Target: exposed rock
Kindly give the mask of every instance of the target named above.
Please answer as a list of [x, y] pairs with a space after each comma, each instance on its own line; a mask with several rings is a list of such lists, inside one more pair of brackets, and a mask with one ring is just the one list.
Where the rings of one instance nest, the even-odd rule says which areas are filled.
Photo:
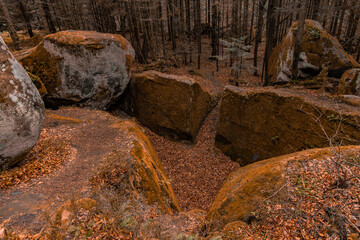
[[190, 78], [186, 77], [166, 74], [154, 71], [149, 71], [139, 74], [133, 74], [130, 86], [130, 99], [127, 100], [127, 112], [131, 112], [143, 124], [152, 130], [176, 139], [195, 139], [203, 121], [211, 110], [213, 106], [213, 100], [211, 95], [203, 89], [200, 85]]
[[265, 159], [311, 148], [329, 146], [330, 138], [333, 144], [342, 142], [342, 145], [357, 144], [360, 139], [360, 133], [359, 129], [360, 115], [359, 109], [345, 104], [337, 104], [329, 100], [324, 100], [319, 97], [304, 94], [286, 89], [274, 89], [268, 88], [252, 89], [248, 88], [242, 89], [232, 86], [227, 86], [221, 101], [219, 117], [217, 124], [216, 146], [227, 155], [242, 165], [244, 165]]
[[42, 82], [40, 78], [36, 76], [29, 72], [27, 72], [29, 76], [38, 90], [40, 94], [42, 97], [46, 95], [47, 94], [47, 90], [45, 86]]
[[355, 106], [360, 107], [360, 98], [359, 96], [349, 95], [341, 95], [337, 97], [337, 99], [345, 103]]
[[46, 36], [38, 46], [35, 51], [21, 59], [21, 62], [28, 71], [39, 77], [47, 89], [48, 93], [44, 98], [45, 103], [50, 107], [56, 107], [60, 105], [73, 105], [92, 108], [105, 109], [117, 99], [122, 93], [128, 84], [130, 76], [130, 67], [135, 55], [133, 48], [126, 39], [119, 35], [101, 33], [84, 31], [64, 31]]
[[44, 104], [36, 88], [28, 75], [22, 66], [15, 59], [8, 49], [2, 38], [0, 36], [0, 69], [1, 73], [0, 78], [0, 162], [0, 169], [12, 166], [22, 160], [35, 144], [40, 134], [40, 130], [44, 115]]
[[[332, 36], [323, 29], [320, 23], [312, 20], [306, 20], [304, 34], [301, 43], [301, 50], [299, 62], [298, 64], [299, 70], [298, 76], [299, 80], [304, 79], [311, 79], [317, 76], [321, 72], [324, 67], [328, 67], [328, 77], [334, 77], [339, 79], [346, 70], [353, 68], [360, 67], [359, 63], [356, 62], [354, 58], [347, 54], [339, 42], [336, 37]], [[291, 80], [291, 70], [293, 62], [293, 56], [295, 39], [295, 35], [298, 23], [297, 22], [293, 24], [280, 44], [274, 48], [270, 57], [268, 70], [271, 84], [280, 84], [289, 83]]]
[[[131, 142], [129, 148], [125, 153], [125, 155], [117, 151], [110, 154], [108, 160], [110, 164], [114, 164], [114, 167], [106, 168], [101, 172], [100, 176], [111, 176], [115, 167], [124, 174], [124, 178], [119, 177], [117, 176], [115, 188], [128, 198], [135, 198], [144, 196], [147, 204], [152, 204], [156, 203], [162, 211], [171, 214], [180, 211], [178, 203], [172, 188], [170, 182], [165, 173], [165, 171], [151, 143], [147, 137], [135, 123], [128, 121], [125, 121], [112, 125], [113, 128], [118, 129], [124, 134], [130, 137]], [[121, 148], [119, 151], [123, 151]]]
[[[87, 210], [93, 208], [96, 200], [95, 212], [101, 211], [115, 218], [122, 216], [124, 221], [134, 218], [140, 223], [143, 218], [145, 222], [155, 217], [181, 212], [170, 182], [158, 157], [151, 143], [139, 126], [135, 123], [99, 110], [82, 109], [71, 107], [63, 107], [57, 110], [47, 110], [42, 130], [50, 137], [58, 139], [65, 135], [70, 141], [72, 148], [71, 160], [65, 162], [58, 167], [55, 174], [32, 180], [35, 184], [24, 184], [21, 192], [16, 188], [0, 189], [0, 225], [15, 233], [23, 233], [36, 234], [47, 224], [43, 217], [45, 213], [50, 214], [57, 212], [54, 223], [58, 226], [66, 227], [75, 217], [73, 209], [79, 208]], [[46, 151], [48, 145], [44, 145], [45, 149], [41, 149], [39, 156], [47, 158]], [[56, 157], [62, 156], [60, 151]], [[34, 152], [35, 156], [40, 152]], [[67, 203], [72, 199], [72, 203]]]
[[5, 240], [7, 237], [7, 232], [5, 228], [0, 228], [0, 240]]
[[[323, 149], [313, 149], [265, 160], [245, 166], [234, 172], [230, 175], [224, 184], [207, 215], [207, 219], [211, 221], [211, 225], [216, 228], [220, 228], [229, 223], [236, 221], [246, 221], [257, 208], [261, 207], [264, 201], [272, 197], [276, 193], [277, 200], [284, 198], [286, 194], [279, 191], [284, 186], [287, 179], [288, 167], [289, 163], [295, 164], [305, 159], [312, 161], [316, 159], [323, 161], [327, 157], [335, 155], [332, 148], [325, 148]], [[347, 147], [341, 147], [340, 151], [342, 156], [360, 154], [360, 146], [349, 146]]]
[[351, 69], [345, 72], [342, 76], [339, 83], [338, 90], [338, 94], [355, 95], [360, 96], [360, 68], [354, 68], [356, 69]]

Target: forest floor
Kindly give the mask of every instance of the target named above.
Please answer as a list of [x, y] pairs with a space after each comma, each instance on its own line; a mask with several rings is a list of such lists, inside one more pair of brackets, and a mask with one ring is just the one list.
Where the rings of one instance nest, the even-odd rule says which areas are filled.
[[101, 111], [79, 110], [75, 107], [57, 110], [46, 110], [46, 114], [39, 140], [22, 164], [12, 169], [0, 172], [0, 222], [6, 220], [7, 224], [15, 228], [28, 229], [36, 232], [40, 231], [43, 224], [43, 215], [52, 212], [65, 202], [78, 196], [89, 197], [91, 190], [89, 182], [90, 178], [94, 176], [105, 155], [110, 153], [114, 149], [114, 145], [121, 148], [121, 143], [114, 141], [118, 134], [109, 126], [119, 119]]

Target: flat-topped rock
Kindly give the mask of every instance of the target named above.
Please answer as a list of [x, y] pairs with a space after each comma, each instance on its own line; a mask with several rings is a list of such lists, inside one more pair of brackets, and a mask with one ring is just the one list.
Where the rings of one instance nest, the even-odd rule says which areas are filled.
[[175, 139], [187, 139], [194, 140], [201, 126], [201, 124], [214, 106], [214, 101], [211, 95], [206, 91], [197, 83], [189, 77], [165, 74], [157, 71], [149, 71], [137, 74], [133, 74], [129, 89], [130, 95], [122, 105], [126, 106], [125, 111], [135, 116], [143, 124], [155, 132], [169, 136]]
[[339, 143], [343, 145], [358, 144], [360, 139], [359, 121], [360, 117], [360, 109], [343, 103], [336, 103], [336, 101], [286, 89], [260, 88], [256, 89], [227, 86], [223, 94], [220, 106], [220, 112], [217, 124], [216, 146], [223, 152], [242, 165], [277, 156], [288, 154], [310, 148], [325, 147], [331, 144], [335, 145]]
[[134, 50], [128, 41], [120, 35], [102, 33], [87, 31], [64, 31], [46, 36], [33, 52], [21, 59], [21, 62], [27, 70], [39, 78], [45, 86], [48, 92], [43, 98], [48, 107], [57, 107], [61, 105], [76, 105], [76, 106], [102, 109], [107, 109], [122, 93], [127, 86], [130, 78], [130, 70], [131, 64], [135, 56]]

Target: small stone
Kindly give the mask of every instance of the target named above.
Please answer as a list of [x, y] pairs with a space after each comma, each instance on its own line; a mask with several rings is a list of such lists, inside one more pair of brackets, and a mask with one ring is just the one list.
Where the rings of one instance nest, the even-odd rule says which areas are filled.
[[66, 210], [65, 209], [62, 213], [61, 218], [61, 226], [64, 228], [69, 226], [71, 222], [72, 215], [70, 211]]

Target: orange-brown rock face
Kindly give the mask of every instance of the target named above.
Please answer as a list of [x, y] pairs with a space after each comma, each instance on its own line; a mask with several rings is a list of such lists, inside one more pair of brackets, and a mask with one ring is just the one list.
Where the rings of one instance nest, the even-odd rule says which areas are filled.
[[[334, 155], [333, 148], [326, 148], [322, 149], [313, 149], [273, 158], [248, 165], [230, 174], [216, 198], [207, 215], [208, 220], [210, 220], [215, 227], [221, 227], [229, 223], [237, 221], [244, 221], [258, 208], [263, 204], [265, 200], [274, 195], [277, 191], [283, 187], [288, 175], [287, 168], [290, 163], [296, 166], [296, 163], [306, 159], [311, 161], [315, 160], [326, 161], [326, 158]], [[360, 146], [349, 146], [347, 147], [341, 147], [340, 151], [342, 156], [352, 156], [360, 153]], [[285, 198], [285, 194], [278, 193], [275, 198]]]
[[211, 96], [208, 92], [204, 91], [200, 85], [187, 77], [169, 75], [154, 71], [149, 71], [139, 74], [134, 74], [130, 83], [131, 101], [131, 109], [133, 113], [139, 121], [153, 130], [159, 133], [164, 134], [176, 139], [194, 139], [200, 128], [201, 124], [213, 106], [213, 101]]
[[246, 165], [261, 160], [294, 152], [310, 148], [323, 147], [329, 146], [330, 139], [333, 144], [340, 143], [344, 145], [355, 144], [360, 140], [360, 132], [359, 128], [360, 112], [357, 108], [344, 104], [336, 104], [328, 100], [323, 100], [314, 96], [309, 96], [286, 89], [242, 89], [231, 86], [226, 87], [221, 101], [219, 117], [217, 124], [216, 146], [223, 152], [242, 165]]
[[101, 109], [105, 109], [115, 101], [122, 93], [129, 81], [130, 77], [130, 67], [135, 55], [133, 49], [126, 39], [119, 35], [101, 33], [85, 31], [64, 31], [46, 36], [43, 40], [31, 54], [21, 59], [21, 62], [26, 69], [33, 74], [39, 77], [49, 92], [43, 97], [47, 105], [56, 107], [60, 105], [74, 105]]
[[172, 214], [174, 212], [180, 211], [180, 209], [176, 198], [169, 180], [161, 163], [150, 141], [147, 137], [135, 123], [128, 121], [123, 121], [112, 125], [113, 129], [118, 129], [123, 134], [125, 134], [132, 139], [130, 152], [126, 152], [131, 156], [118, 159], [124, 162], [124, 169], [128, 173], [124, 174], [129, 178], [125, 181], [130, 184], [124, 188], [130, 188], [130, 193], [138, 192], [144, 196], [148, 204], [152, 204], [157, 203], [160, 209], [164, 212]]
[[354, 68], [356, 69], [351, 69], [345, 72], [342, 76], [339, 83], [338, 89], [338, 93], [340, 94], [353, 95], [360, 96], [360, 68]]
[[24, 69], [12, 55], [1, 37], [0, 38], [0, 124], [0, 169], [14, 165], [23, 159], [35, 144], [39, 136], [42, 122], [44, 117], [44, 105], [39, 93]]
[[[360, 66], [349, 54], [347, 54], [337, 39], [325, 31], [318, 22], [311, 20], [306, 20], [305, 25], [305, 31], [301, 43], [301, 50], [299, 64], [299, 79], [309, 79], [317, 76], [321, 72], [324, 67], [328, 67], [328, 77], [340, 78], [345, 71], [351, 68], [355, 68]], [[297, 27], [297, 22], [293, 24], [280, 44], [274, 48], [269, 60], [269, 68], [270, 84], [281, 84], [291, 82], [291, 69], [293, 62], [293, 58], [295, 35]]]

